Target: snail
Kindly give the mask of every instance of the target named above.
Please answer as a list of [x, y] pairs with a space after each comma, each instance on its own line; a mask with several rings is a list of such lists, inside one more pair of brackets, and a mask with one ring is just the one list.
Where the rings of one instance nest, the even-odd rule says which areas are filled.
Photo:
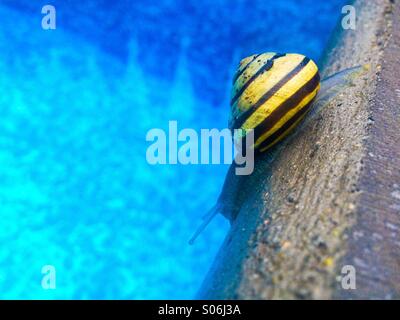
[[[349, 84], [362, 68], [359, 66], [341, 71], [321, 81], [318, 68], [315, 62], [303, 55], [297, 54], [264, 53], [250, 56], [241, 60], [233, 79], [233, 88], [231, 93], [229, 125], [230, 130], [241, 129], [242, 135], [238, 138], [243, 139], [251, 130], [254, 135], [254, 144], [252, 148], [256, 154], [263, 153], [290, 134], [301, 123], [302, 128], [319, 114], [322, 109], [345, 87]], [[189, 241], [191, 245], [216, 214], [220, 213], [232, 223], [235, 219], [240, 209], [235, 201], [240, 191], [240, 180], [235, 174], [235, 163], [233, 163], [228, 171], [223, 187], [217, 202], [203, 218], [202, 223]]]

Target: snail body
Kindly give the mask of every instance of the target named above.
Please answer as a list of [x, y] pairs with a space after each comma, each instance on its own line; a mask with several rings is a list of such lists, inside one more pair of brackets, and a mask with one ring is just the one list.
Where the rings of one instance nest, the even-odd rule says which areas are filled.
[[[281, 54], [272, 52], [249, 56], [241, 61], [233, 78], [233, 87], [231, 95], [229, 125], [230, 130], [241, 129], [241, 135], [235, 138], [243, 140], [250, 131], [254, 131], [254, 152], [259, 153], [265, 152], [288, 135], [300, 124], [303, 129], [308, 122], [312, 121], [320, 112], [343, 88], [347, 87], [359, 72], [362, 67], [354, 67], [337, 73], [325, 79], [321, 83], [317, 65], [308, 57], [298, 54]], [[232, 223], [236, 218], [241, 206], [240, 201], [241, 182], [247, 176], [237, 176], [234, 169], [237, 164], [233, 163], [227, 174], [222, 190], [217, 202], [208, 213], [204, 216], [203, 221], [189, 242], [191, 245], [216, 214], [220, 213]], [[311, 113], [306, 118], [307, 113]]]

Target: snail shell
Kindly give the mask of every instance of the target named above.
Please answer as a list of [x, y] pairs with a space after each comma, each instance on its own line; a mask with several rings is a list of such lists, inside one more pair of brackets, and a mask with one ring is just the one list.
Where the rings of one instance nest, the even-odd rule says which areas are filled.
[[243, 129], [240, 139], [245, 137], [249, 130], [254, 129], [254, 149], [259, 152], [265, 151], [285, 137], [302, 119], [309, 110], [320, 87], [320, 78], [317, 65], [309, 58], [300, 54], [264, 53], [250, 56], [242, 60], [233, 79], [233, 87], [231, 97], [231, 110], [229, 124], [229, 129]]

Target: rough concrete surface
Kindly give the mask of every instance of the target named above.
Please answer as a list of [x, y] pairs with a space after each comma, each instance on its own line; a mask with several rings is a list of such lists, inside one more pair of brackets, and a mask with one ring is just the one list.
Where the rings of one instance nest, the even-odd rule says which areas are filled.
[[[373, 0], [368, 1], [355, 1], [357, 16], [356, 30], [344, 30], [339, 26], [321, 64], [323, 76], [355, 65], [368, 65], [368, 70], [331, 102], [320, 117], [288, 143], [257, 159], [255, 173], [243, 180], [241, 209], [197, 297], [207, 299], [267, 299], [400, 298], [400, 79], [400, 1]], [[338, 280], [344, 265], [353, 265], [356, 269], [356, 290], [344, 290]]]

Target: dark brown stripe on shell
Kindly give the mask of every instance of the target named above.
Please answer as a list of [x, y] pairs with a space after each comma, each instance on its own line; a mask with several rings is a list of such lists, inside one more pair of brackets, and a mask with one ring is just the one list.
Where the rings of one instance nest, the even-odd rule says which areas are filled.
[[[258, 125], [254, 128], [255, 141], [265, 133], [273, 128], [288, 112], [297, 107], [302, 100], [308, 95], [316, 89], [320, 81], [320, 77], [318, 71], [313, 77], [291, 96], [280, 105], [265, 119]], [[299, 112], [306, 107], [303, 107]]]
[[276, 53], [272, 58], [267, 60], [265, 64], [254, 74], [251, 77], [240, 89], [231, 100], [230, 105], [232, 106], [235, 102], [240, 96], [254, 80], [266, 71], [270, 70], [272, 68], [274, 60], [285, 55], [285, 54]]
[[262, 149], [268, 146], [278, 139], [279, 137], [285, 133], [288, 129], [310, 109], [313, 103], [315, 98], [314, 98], [305, 106], [281, 127], [273, 134], [261, 143], [257, 148], [258, 152]]
[[246, 64], [240, 71], [236, 72], [236, 74], [235, 74], [233, 79], [232, 81], [233, 85], [236, 81], [250, 65], [262, 54], [258, 54], [254, 56], [251, 61]]
[[296, 75], [307, 65], [310, 60], [309, 58], [305, 57], [298, 65], [283, 78], [268, 91], [253, 105], [248, 109], [241, 114], [234, 122], [231, 129], [236, 129], [240, 128], [249, 117], [261, 106], [269, 99], [280, 89], [290, 80]]

